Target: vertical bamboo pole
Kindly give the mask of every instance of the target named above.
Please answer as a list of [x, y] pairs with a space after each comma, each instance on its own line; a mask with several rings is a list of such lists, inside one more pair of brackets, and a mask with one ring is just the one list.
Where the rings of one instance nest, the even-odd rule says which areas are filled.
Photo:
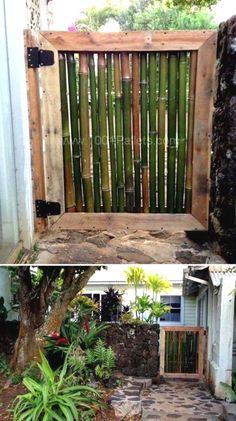
[[99, 123], [99, 127], [101, 147], [101, 184], [102, 190], [103, 208], [104, 212], [111, 212], [110, 192], [109, 179], [108, 154], [108, 152], [107, 141], [108, 143], [107, 134], [106, 105], [106, 98], [105, 65], [105, 53], [99, 53], [98, 56], [98, 101]]
[[62, 130], [63, 146], [64, 172], [65, 194], [65, 206], [67, 212], [75, 212], [75, 198], [74, 187], [72, 166], [71, 151], [70, 139], [69, 122], [68, 105], [67, 100], [67, 92], [66, 69], [66, 62], [64, 53], [60, 53], [59, 56], [60, 81], [61, 99]]
[[76, 63], [75, 58], [73, 53], [67, 53], [67, 64], [68, 72], [69, 90], [70, 110], [71, 132], [72, 141], [73, 163], [74, 173], [75, 195], [76, 209], [78, 212], [82, 212], [83, 208], [82, 192], [81, 177], [81, 165], [80, 161], [81, 157], [80, 148], [79, 127], [78, 122], [78, 111], [77, 94], [76, 71]]
[[124, 212], [124, 187], [123, 164], [124, 161], [123, 156], [123, 147], [122, 124], [122, 101], [121, 82], [120, 59], [119, 53], [114, 53], [114, 71], [115, 93], [115, 127], [116, 139], [117, 161], [117, 179], [118, 201], [118, 212]]
[[177, 53], [173, 52], [169, 52], [169, 61], [168, 84], [168, 156], [167, 165], [168, 169], [167, 174], [167, 210], [169, 213], [173, 213], [175, 209], [175, 181], [176, 159], [176, 138], [177, 118], [176, 114], [177, 108]]
[[133, 136], [134, 158], [135, 182], [135, 211], [140, 213], [141, 207], [141, 180], [140, 173], [141, 169], [140, 150], [140, 132], [139, 99], [139, 53], [133, 53], [132, 56], [132, 105], [133, 127]]
[[109, 140], [110, 150], [110, 155], [111, 175], [112, 197], [112, 211], [115, 212], [117, 211], [117, 192], [116, 169], [116, 150], [115, 146], [114, 125], [113, 102], [113, 86], [112, 63], [112, 54], [108, 52], [107, 57], [107, 85], [108, 119]]
[[185, 198], [185, 202], [186, 212], [189, 213], [191, 212], [192, 192], [192, 182], [193, 148], [193, 144], [194, 122], [194, 114], [195, 96], [196, 82], [197, 60], [197, 51], [192, 51], [190, 57], [189, 92], [188, 115], [188, 132], [187, 155], [186, 181]]
[[140, 76], [141, 82], [140, 80], [141, 88], [141, 151], [142, 173], [142, 184], [143, 206], [143, 212], [145, 213], [149, 212], [149, 205], [148, 182], [148, 148], [147, 144], [148, 140], [147, 125], [147, 70], [147, 53], [141, 53], [141, 67]]
[[186, 52], [180, 52], [179, 67], [179, 101], [178, 124], [178, 153], [177, 176], [177, 188], [176, 209], [179, 213], [183, 212], [183, 201], [184, 191], [185, 169], [186, 147], [186, 63]]
[[90, 146], [89, 127], [88, 104], [88, 57], [86, 53], [80, 53], [79, 60], [79, 93], [80, 97], [79, 104], [80, 126], [81, 144], [82, 170], [82, 176], [84, 196], [85, 206], [87, 212], [93, 212], [94, 210], [93, 194], [92, 187], [91, 175], [90, 166]]
[[161, 213], [165, 212], [165, 164], [165, 150], [166, 128], [166, 90], [168, 70], [168, 61], [167, 54], [164, 52], [160, 53], [159, 76], [159, 97], [158, 120], [158, 208]]
[[157, 60], [156, 53], [150, 53], [149, 56], [149, 129], [150, 127], [149, 134], [149, 180], [150, 186], [149, 184], [150, 192], [150, 212], [156, 212], [156, 88], [157, 88], [156, 84], [156, 80]]
[[89, 56], [89, 62], [90, 84], [91, 106], [91, 120], [92, 130], [93, 152], [93, 177], [94, 199], [94, 212], [101, 212], [101, 202], [100, 179], [100, 140], [98, 124], [98, 115], [97, 92], [97, 87], [95, 69], [94, 59], [94, 55], [92, 52]]
[[131, 77], [130, 72], [129, 53], [121, 53], [122, 71], [122, 76], [123, 98], [123, 130], [124, 140], [123, 138], [124, 146], [125, 170], [125, 181], [126, 203], [126, 212], [133, 212], [134, 199], [133, 176], [132, 155], [131, 132]]

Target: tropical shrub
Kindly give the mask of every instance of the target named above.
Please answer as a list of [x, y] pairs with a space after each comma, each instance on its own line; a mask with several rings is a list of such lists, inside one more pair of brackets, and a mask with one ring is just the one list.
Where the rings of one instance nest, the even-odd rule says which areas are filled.
[[150, 308], [150, 313], [148, 317], [148, 322], [154, 323], [153, 322], [157, 323], [159, 318], [171, 311], [171, 306], [167, 306], [166, 304], [158, 302], [152, 302]]
[[110, 321], [108, 322], [116, 321], [119, 319], [121, 312], [121, 306], [122, 294], [117, 290], [116, 290], [112, 287], [105, 291], [104, 290], [105, 294], [102, 298], [101, 321], [106, 321]]
[[221, 384], [225, 390], [227, 395], [225, 400], [231, 403], [236, 402], [236, 373], [233, 373], [232, 380], [232, 386], [229, 386], [228, 384], [221, 382]]
[[24, 377], [23, 383], [28, 393], [18, 396], [13, 403], [13, 421], [34, 420], [38, 420], [49, 421], [54, 420], [59, 421], [66, 420], [70, 421], [77, 420], [82, 420], [87, 411], [94, 413], [95, 409], [101, 406], [101, 397], [99, 392], [93, 388], [85, 385], [70, 385], [72, 379], [74, 375], [73, 373], [68, 375], [68, 362], [66, 357], [63, 367], [60, 371], [53, 371], [50, 366], [45, 356], [41, 353], [41, 362], [38, 366], [41, 373], [41, 380], [39, 383], [30, 377]]
[[86, 362], [89, 366], [94, 368], [95, 375], [98, 380], [107, 380], [111, 378], [113, 371], [115, 367], [115, 356], [113, 351], [111, 347], [106, 347], [103, 340], [99, 339], [95, 345], [94, 349], [88, 349], [86, 353]]
[[144, 313], [145, 313], [150, 310], [151, 306], [151, 303], [150, 296], [146, 294], [142, 295], [144, 296], [137, 297], [133, 307], [137, 313], [138, 317], [142, 322], [144, 319]]

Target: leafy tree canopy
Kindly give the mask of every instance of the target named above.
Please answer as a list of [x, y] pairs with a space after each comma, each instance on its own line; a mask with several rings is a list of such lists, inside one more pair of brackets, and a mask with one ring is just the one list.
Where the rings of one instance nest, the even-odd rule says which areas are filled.
[[213, 29], [217, 26], [213, 20], [213, 15], [209, 8], [217, 2], [217, 0], [167, 0], [163, 1], [157, 0], [133, 0], [128, 8], [122, 9], [115, 8], [109, 4], [103, 8], [92, 7], [84, 11], [85, 17], [77, 22], [77, 26], [79, 30], [95, 30], [97, 31], [111, 19], [115, 20], [119, 23], [121, 30], [168, 30], [191, 29]]

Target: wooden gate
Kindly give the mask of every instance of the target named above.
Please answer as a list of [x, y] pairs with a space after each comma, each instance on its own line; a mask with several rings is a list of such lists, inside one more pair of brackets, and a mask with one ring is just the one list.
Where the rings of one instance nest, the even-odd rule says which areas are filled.
[[160, 335], [160, 374], [166, 377], [191, 378], [201, 378], [206, 377], [207, 340], [207, 334], [205, 328], [199, 327], [184, 327], [169, 326], [167, 327], [162, 327]]
[[[56, 227], [63, 229], [113, 229], [126, 228], [155, 230], [160, 229], [200, 230], [208, 228], [209, 198], [209, 179], [213, 89], [216, 54], [216, 31], [205, 31], [94, 33], [42, 32], [36, 36], [30, 31], [26, 31], [28, 93], [31, 136], [36, 230], [41, 233], [47, 225], [56, 222]], [[56, 213], [60, 216], [51, 216]]]

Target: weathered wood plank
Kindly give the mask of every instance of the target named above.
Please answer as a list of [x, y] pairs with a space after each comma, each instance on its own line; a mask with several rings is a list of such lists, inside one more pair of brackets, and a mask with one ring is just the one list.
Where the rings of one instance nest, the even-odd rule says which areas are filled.
[[210, 162], [212, 130], [213, 97], [214, 77], [216, 62], [216, 38], [217, 34], [213, 33], [211, 36], [199, 50], [198, 57], [196, 87], [195, 110], [194, 129], [193, 152], [192, 192], [192, 215], [197, 218], [200, 223], [207, 229], [208, 228], [209, 208], [209, 188]]
[[165, 331], [182, 332], [201, 332], [202, 328], [198, 326], [188, 327], [190, 326], [165, 326], [161, 328], [165, 330]]
[[160, 330], [160, 375], [164, 375], [165, 371], [165, 331], [162, 327]]
[[44, 171], [43, 150], [42, 127], [40, 105], [39, 82], [39, 75], [38, 69], [28, 68], [27, 61], [27, 47], [39, 47], [37, 36], [33, 31], [28, 30], [24, 32], [26, 55], [26, 72], [27, 92], [28, 100], [29, 122], [30, 133], [31, 151], [32, 180], [33, 182], [33, 198], [34, 220], [35, 232], [41, 233], [44, 231], [47, 225], [47, 220], [43, 218], [37, 218], [35, 208], [35, 200], [45, 200], [46, 196], [45, 189], [45, 178]]
[[54, 229], [69, 230], [105, 230], [109, 228], [109, 230], [130, 229], [137, 230], [135, 229], [154, 231], [158, 229], [167, 231], [184, 230], [202, 230], [203, 226], [194, 218], [189, 214], [152, 214], [112, 213], [66, 213], [60, 217], [60, 218], [54, 225]]
[[176, 379], [200, 379], [200, 376], [197, 372], [196, 374], [192, 373], [164, 373], [164, 377], [166, 377]]
[[199, 330], [198, 341], [198, 373], [201, 379], [202, 377], [203, 379], [204, 363], [204, 335], [205, 329], [203, 328], [201, 328], [200, 332]]
[[[54, 52], [55, 65], [43, 67], [40, 70], [42, 94], [41, 102], [42, 118], [42, 125], [44, 145], [44, 160], [46, 179], [46, 197], [48, 201], [53, 201], [61, 203], [61, 212], [63, 213], [65, 209], [64, 190], [63, 154], [61, 116], [59, 70], [58, 55], [58, 51], [42, 36], [40, 36], [40, 44], [41, 48], [51, 50]], [[49, 223], [55, 222], [59, 217], [49, 217]]]
[[62, 51], [82, 51], [107, 52], [128, 51], [132, 52], [139, 51], [171, 51], [186, 50], [190, 51], [199, 49], [204, 42], [216, 32], [212, 31], [195, 30], [193, 31], [166, 31], [144, 32], [120, 32], [112, 33], [90, 32], [76, 32], [54, 31], [44, 31], [40, 33], [53, 45], [55, 49]]

